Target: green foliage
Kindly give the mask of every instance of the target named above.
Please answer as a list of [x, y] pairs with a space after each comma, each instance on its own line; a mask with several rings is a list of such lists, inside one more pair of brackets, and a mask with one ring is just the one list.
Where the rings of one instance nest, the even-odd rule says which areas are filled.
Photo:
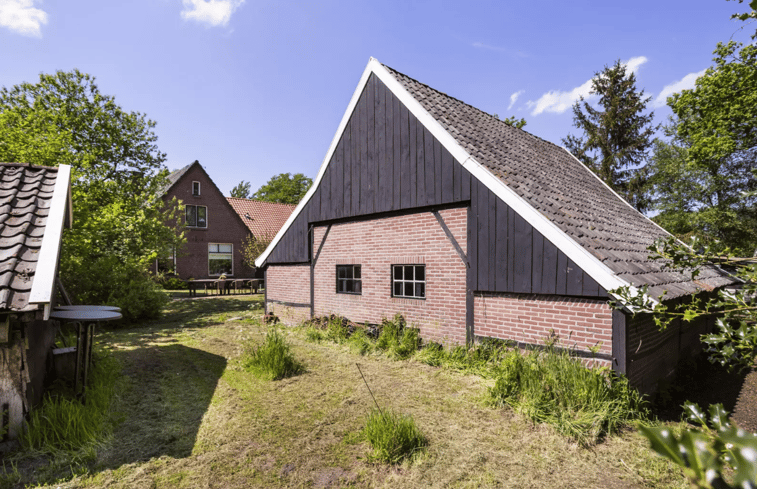
[[184, 281], [176, 277], [159, 277], [157, 281], [162, 288], [166, 290], [183, 290], [188, 288], [187, 283]]
[[603, 369], [587, 369], [578, 358], [573, 357], [567, 352], [548, 347], [542, 351], [532, 351], [522, 355], [518, 349], [509, 352], [499, 365], [496, 383], [489, 393], [492, 403], [499, 406], [507, 405], [536, 422], [547, 423], [555, 427], [558, 432], [574, 439], [582, 445], [590, 445], [606, 435], [616, 433], [629, 421], [646, 417], [646, 408], [640, 394], [630, 387], [626, 379], [617, 377]]
[[643, 114], [651, 97], [644, 97], [644, 90], [636, 90], [636, 80], [633, 72], [627, 72], [626, 68], [618, 59], [613, 66], [607, 66], [592, 79], [591, 94], [600, 95], [598, 110], [582, 98], [573, 106], [574, 126], [583, 131], [584, 136], [578, 137], [570, 135], [562, 140], [566, 148], [593, 171], [606, 183], [639, 210], [644, 211], [649, 205], [645, 190], [646, 175], [642, 165], [652, 144], [652, 137], [657, 128], [652, 124], [654, 113]]
[[111, 432], [113, 425], [110, 410], [116, 391], [117, 381], [120, 375], [120, 366], [111, 355], [96, 355], [93, 362], [86, 394], [86, 404], [75, 398], [68, 392], [53, 392], [47, 395], [41, 405], [31, 411], [27, 428], [21, 435], [21, 442], [25, 448], [52, 454], [62, 451], [70, 452], [75, 456], [76, 452], [85, 452], [106, 439]]
[[407, 327], [405, 320], [399, 313], [391, 320], [384, 318], [380, 327], [380, 333], [376, 343], [376, 348], [387, 353], [391, 357], [397, 359], [406, 359], [415, 353], [420, 346], [421, 342], [418, 329]]
[[[742, 21], [757, 20], [757, 0], [752, 0], [748, 3], [752, 11], [741, 13], [734, 14], [730, 17], [733, 19], [738, 19]], [[757, 29], [752, 36], [753, 39], [757, 39]], [[740, 3], [743, 3], [744, 0], [736, 0]]]
[[262, 344], [248, 343], [245, 349], [242, 359], [242, 366], [259, 377], [270, 380], [278, 380], [300, 374], [305, 370], [304, 365], [295, 358], [283, 334], [272, 327], [267, 333]]
[[417, 352], [415, 359], [432, 366], [441, 366], [468, 373], [479, 375], [486, 378], [496, 377], [498, 365], [504, 360], [511, 348], [507, 341], [495, 339], [485, 339], [468, 348], [461, 346], [456, 346], [446, 351], [442, 345], [435, 343], [429, 343]]
[[752, 255], [757, 247], [757, 136], [757, 58], [757, 46], [730, 42], [726, 44], [719, 43], [715, 51], [714, 64], [697, 80], [694, 88], [675, 94], [667, 100], [676, 117], [667, 131], [671, 141], [657, 143], [653, 160], [655, 206], [663, 215], [657, 220], [662, 224], [675, 224], [669, 230], [678, 235], [688, 234], [713, 242], [717, 240], [741, 254]]
[[312, 179], [299, 172], [293, 176], [289, 173], [282, 173], [272, 177], [266, 184], [262, 186], [253, 194], [252, 198], [264, 201], [291, 204], [297, 204], [304, 196], [312, 184]]
[[[698, 425], [693, 429], [688, 429], [677, 435], [667, 426], [655, 427], [640, 426], [640, 432], [650, 441], [652, 450], [683, 468], [692, 485], [701, 488], [757, 488], [757, 435], [745, 432], [728, 421], [728, 414], [720, 403], [709, 407], [709, 419], [697, 404], [685, 403], [684, 408], [688, 422]], [[733, 486], [726, 482], [722, 476], [726, 467], [732, 471]]]
[[[636, 314], [641, 313], [652, 314], [659, 329], [665, 329], [673, 320], [678, 319], [689, 322], [705, 316], [717, 315], [715, 332], [702, 335], [701, 339], [711, 362], [732, 368], [750, 368], [757, 359], [757, 304], [754, 299], [757, 289], [757, 259], [732, 257], [729, 249], [718, 249], [708, 245], [701, 245], [693, 238], [691, 248], [671, 237], [657, 240], [650, 248], [652, 260], [664, 260], [664, 268], [689, 271], [693, 281], [699, 275], [701, 267], [714, 264], [730, 270], [741, 283], [739, 288], [730, 290], [723, 288], [710, 296], [692, 295], [689, 300], [672, 303], [661, 300], [653, 302], [648, 298], [646, 286], [635, 292], [629, 287], [622, 287], [610, 292], [618, 299], [610, 303], [615, 308], [626, 308]], [[694, 252], [699, 247], [701, 252]]]
[[374, 343], [368, 335], [365, 329], [357, 328], [350, 336], [347, 341], [347, 343], [352, 350], [361, 355], [365, 355], [373, 351], [374, 347]]
[[83, 258], [75, 255], [61, 263], [61, 274], [68, 278], [67, 291], [75, 298], [77, 303], [90, 304], [105, 304], [120, 307], [124, 323], [128, 324], [144, 319], [158, 318], [169, 299], [162, 289], [135, 259], [128, 260], [112, 255], [105, 255], [94, 258]]
[[370, 414], [362, 433], [373, 449], [370, 459], [386, 463], [395, 464], [420, 452], [428, 445], [428, 441], [417, 426], [411, 415], [401, 415], [389, 410], [373, 409]]
[[[24, 83], [0, 90], [0, 161], [16, 161], [48, 166], [72, 165], [73, 228], [65, 232], [61, 260], [61, 277], [67, 286], [78, 291], [93, 292], [94, 284], [74, 283], [77, 264], [93, 262], [110, 257], [136, 264], [143, 270], [166, 249], [181, 243], [183, 238], [176, 228], [167, 227], [166, 222], [174, 222], [179, 210], [177, 202], [164, 204], [158, 197], [166, 181], [165, 156], [156, 146], [155, 123], [138, 112], [127, 112], [117, 105], [114, 97], [100, 93], [93, 76], [75, 71], [41, 74], [38, 84]], [[85, 302], [75, 292], [73, 299], [77, 302]]]
[[250, 268], [255, 269], [255, 261], [266, 249], [272, 241], [276, 234], [268, 233], [262, 233], [261, 235], [257, 236], [250, 234], [246, 236], [242, 244], [241, 252], [242, 254], [243, 263]]
[[515, 116], [511, 116], [507, 118], [502, 120], [504, 123], [516, 128], [521, 129], [527, 124], [526, 120], [524, 118], [518, 119], [517, 120]]
[[249, 199], [251, 193], [250, 186], [250, 182], [242, 181], [235, 186], [232, 190], [230, 194], [231, 197]]

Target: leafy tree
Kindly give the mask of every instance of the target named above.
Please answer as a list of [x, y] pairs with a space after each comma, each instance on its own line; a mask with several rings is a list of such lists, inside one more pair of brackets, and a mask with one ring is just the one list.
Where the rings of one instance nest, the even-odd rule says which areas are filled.
[[[178, 203], [165, 204], [157, 197], [166, 180], [165, 155], [158, 150], [153, 130], [155, 123], [140, 113], [123, 111], [113, 97], [100, 92], [92, 76], [74, 70], [41, 75], [37, 83], [24, 83], [0, 90], [0, 161], [16, 161], [48, 166], [72, 165], [72, 194], [74, 205], [74, 226], [65, 233], [60, 269], [62, 277], [77, 300], [117, 302], [128, 288], [109, 283], [95, 284], [86, 277], [91, 270], [107, 270], [113, 266], [123, 268], [124, 274], [113, 272], [113, 276], [129, 276], [133, 287], [150, 293], [149, 279], [145, 273], [148, 265], [166, 249], [181, 243], [182, 235], [165, 224], [178, 216]], [[135, 318], [154, 315], [155, 310], [137, 314]]]
[[652, 165], [656, 208], [663, 213], [657, 222], [688, 221], [689, 231], [678, 228], [669, 229], [675, 233], [688, 232], [706, 240], [718, 240], [738, 253], [752, 255], [757, 247], [757, 198], [752, 194], [757, 188], [757, 90], [757, 46], [751, 45], [741, 48], [740, 44], [730, 42], [716, 47], [713, 67], [697, 80], [695, 88], [673, 95], [668, 102], [676, 116], [668, 130], [670, 141], [656, 143]]
[[239, 198], [250, 199], [250, 182], [242, 181], [232, 189], [230, 196], [235, 198]]
[[644, 91], [636, 89], [636, 79], [633, 72], [627, 72], [626, 68], [618, 59], [613, 66], [607, 66], [592, 79], [591, 93], [600, 96], [599, 108], [593, 107], [582, 98], [573, 106], [574, 126], [583, 131], [584, 136], [569, 135], [562, 140], [567, 149], [599, 176], [606, 183], [640, 211], [645, 210], [649, 205], [645, 191], [646, 172], [643, 165], [652, 143], [652, 136], [658, 127], [652, 124], [654, 113], [643, 114], [651, 97], [644, 97]]
[[251, 234], [246, 237], [242, 245], [242, 255], [243, 263], [250, 268], [255, 269], [255, 260], [264, 252], [275, 236], [275, 234], [269, 233], [265, 233], [258, 236], [255, 236]]
[[[757, 0], [752, 0], [748, 3], [752, 11], [741, 13], [734, 14], [730, 17], [733, 19], [738, 19], [744, 21], [752, 20], [753, 21], [757, 20]], [[757, 39], [757, 29], [752, 36], [753, 39]], [[744, 0], [736, 0], [740, 3], [743, 3]]]
[[297, 204], [304, 196], [312, 184], [312, 179], [299, 172], [293, 176], [289, 173], [282, 173], [272, 177], [266, 184], [262, 186], [253, 194], [252, 198], [264, 201], [291, 204]]

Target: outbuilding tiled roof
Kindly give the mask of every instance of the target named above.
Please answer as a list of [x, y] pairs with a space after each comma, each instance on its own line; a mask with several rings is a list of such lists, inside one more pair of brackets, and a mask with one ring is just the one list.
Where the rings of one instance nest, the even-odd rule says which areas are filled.
[[228, 201], [232, 207], [242, 219], [252, 234], [257, 237], [263, 237], [268, 236], [272, 239], [285, 223], [295, 208], [295, 205], [268, 202], [241, 198], [227, 197]]
[[668, 234], [616, 195], [587, 168], [564, 149], [505, 123], [499, 119], [385, 66], [390, 73], [453, 138], [477, 161], [575, 241], [597, 258], [620, 278], [635, 286], [648, 285], [650, 294], [657, 298], [666, 290], [666, 298], [673, 298], [734, 283], [732, 278], [717, 268], [711, 267], [702, 270], [696, 281], [692, 281], [689, 272], [663, 269], [663, 263], [649, 259], [648, 247], [658, 238]]
[[58, 168], [32, 166], [23, 164], [0, 163], [0, 310], [24, 311], [37, 309], [37, 305], [30, 305], [28, 301], [34, 278], [38, 259], [58, 173]]

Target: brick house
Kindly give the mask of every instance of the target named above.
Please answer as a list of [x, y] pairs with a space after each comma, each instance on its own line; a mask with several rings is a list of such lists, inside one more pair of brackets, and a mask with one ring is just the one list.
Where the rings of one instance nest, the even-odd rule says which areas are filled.
[[672, 325], [663, 334], [657, 330], [651, 317], [612, 310], [608, 304], [609, 291], [621, 286], [647, 286], [652, 299], [679, 300], [687, 295], [731, 284], [732, 280], [714, 267], [703, 270], [694, 283], [688, 274], [664, 270], [660, 263], [648, 260], [647, 245], [668, 233], [634, 209], [564, 149], [532, 135], [371, 59], [359, 82], [314, 183], [257, 263], [267, 271], [266, 309], [291, 323], [316, 315], [336, 313], [355, 321], [374, 323], [400, 312], [429, 340], [461, 344], [485, 337], [511, 339], [523, 346], [542, 344], [549, 335], [557, 335], [563, 344], [625, 375], [643, 391], [653, 390], [658, 380], [671, 374], [680, 358], [699, 350], [699, 335], [712, 325], [710, 321]]
[[195, 162], [168, 175], [169, 182], [163, 191], [162, 199], [169, 200], [175, 197], [183, 203], [184, 208], [183, 219], [187, 240], [186, 244], [157, 266], [167, 270], [173, 270], [182, 279], [194, 278], [199, 279], [218, 277], [223, 273], [230, 277], [249, 278], [255, 272], [243, 262], [242, 248], [247, 235], [275, 235], [292, 212], [295, 206], [227, 197], [222, 194], [200, 163]]
[[4, 442], [18, 438], [25, 414], [36, 404], [40, 402], [44, 393], [50, 350], [54, 343], [57, 326], [50, 318], [51, 309], [55, 306], [55, 289], [63, 229], [72, 225], [72, 208], [70, 184], [71, 168], [65, 164], [56, 168], [14, 163], [0, 163], [0, 414], [0, 450], [8, 447]]

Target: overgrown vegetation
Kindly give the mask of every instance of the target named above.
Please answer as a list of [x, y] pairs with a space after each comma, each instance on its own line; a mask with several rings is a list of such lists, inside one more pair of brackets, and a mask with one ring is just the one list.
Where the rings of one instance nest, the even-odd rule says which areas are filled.
[[242, 364], [244, 368], [262, 378], [270, 380], [278, 380], [302, 373], [305, 369], [304, 365], [295, 358], [283, 334], [277, 328], [269, 328], [264, 340], [261, 345], [251, 341], [247, 344], [242, 359]]
[[581, 359], [571, 356], [568, 351], [548, 347], [541, 351], [531, 351], [523, 354], [517, 349], [509, 351], [496, 369], [498, 373], [495, 385], [490, 391], [491, 400], [496, 405], [502, 406], [507, 405], [535, 422], [551, 424], [559, 432], [584, 445], [593, 444], [606, 435], [616, 433], [630, 421], [646, 418], [647, 410], [640, 394], [630, 387], [626, 379], [616, 377], [605, 369], [591, 369], [584, 366]]
[[60, 383], [48, 393], [40, 406], [30, 412], [27, 429], [19, 436], [23, 446], [34, 453], [43, 453], [64, 461], [79, 464], [94, 458], [97, 447], [109, 438], [116, 420], [111, 410], [117, 390], [117, 382], [120, 376], [120, 365], [109, 353], [99, 352], [93, 359], [86, 391], [86, 402], [76, 398], [71, 391], [70, 387]]
[[569, 350], [559, 349], [553, 344], [524, 354], [505, 340], [485, 339], [469, 348], [457, 346], [448, 349], [437, 343], [422, 344], [418, 329], [409, 327], [401, 314], [391, 319], [383, 319], [377, 329], [379, 334], [373, 339], [368, 332], [375, 333], [375, 329], [351, 322], [340, 316], [332, 315], [304, 322], [306, 339], [316, 342], [326, 340], [348, 345], [362, 355], [372, 352], [380, 352], [395, 360], [412, 358], [426, 364], [478, 375], [497, 381], [488, 393], [491, 403], [496, 406], [508, 406], [535, 422], [551, 424], [560, 433], [584, 445], [594, 444], [606, 435], [617, 433], [631, 421], [649, 418], [648, 409], [640, 394], [629, 386], [627, 380], [615, 376], [606, 369], [587, 368], [580, 358], [573, 356]]
[[416, 424], [412, 416], [399, 414], [391, 410], [381, 410], [375, 407], [369, 415], [362, 433], [365, 438], [371, 446], [373, 451], [369, 458], [381, 462], [395, 464], [419, 454], [428, 445], [428, 441]]

